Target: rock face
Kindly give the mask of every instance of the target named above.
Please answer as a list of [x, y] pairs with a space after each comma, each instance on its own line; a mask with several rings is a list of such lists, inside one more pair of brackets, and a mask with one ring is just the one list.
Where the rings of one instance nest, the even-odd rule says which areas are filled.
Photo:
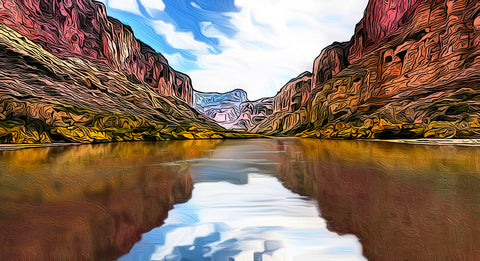
[[[348, 138], [427, 137], [476, 137], [480, 135], [480, 62], [480, 2], [464, 0], [420, 0], [390, 1], [370, 0], [363, 18], [357, 26], [354, 35], [350, 41], [345, 43], [336, 43], [326, 48], [314, 62], [310, 97], [300, 108], [284, 106], [252, 130], [267, 134], [294, 134], [307, 137]], [[285, 101], [289, 99], [280, 91], [278, 99]], [[289, 97], [296, 97], [296, 92]]]
[[301, 107], [305, 105], [307, 101], [310, 96], [312, 83], [311, 79], [312, 75], [310, 72], [304, 72], [296, 78], [289, 81], [286, 85], [282, 87], [278, 94], [274, 98], [274, 112], [283, 112], [285, 111], [292, 112], [297, 110]]
[[241, 89], [237, 89], [226, 93], [214, 93], [194, 92], [194, 105], [195, 109], [203, 114], [209, 118], [215, 121], [222, 126], [227, 128], [239, 117], [240, 113], [240, 106], [243, 102], [247, 101], [247, 93]]
[[239, 131], [250, 131], [252, 127], [256, 126], [257, 124], [261, 122], [273, 113], [273, 97], [269, 98], [265, 98], [254, 101], [250, 101], [244, 102], [240, 105], [240, 116], [230, 125], [226, 128]]
[[247, 136], [228, 132], [190, 107], [193, 103], [191, 84], [189, 77], [171, 69], [162, 55], [155, 53], [152, 49], [135, 39], [131, 30], [116, 21], [106, 17], [104, 5], [88, 0], [60, 1], [47, 0], [29, 1], [9, 1], [0, 1], [0, 143], [97, 142], [143, 140], [200, 139]]
[[117, 20], [107, 16], [104, 4], [89, 0], [2, 0], [0, 4], [0, 22], [13, 29], [30, 40], [40, 45], [47, 51], [60, 58], [79, 58], [108, 65], [112, 69], [124, 73], [131, 78], [145, 84], [162, 96], [174, 96], [184, 101], [191, 106], [193, 102], [193, 90], [189, 77], [170, 68], [166, 59], [151, 48], [135, 38], [131, 29]]

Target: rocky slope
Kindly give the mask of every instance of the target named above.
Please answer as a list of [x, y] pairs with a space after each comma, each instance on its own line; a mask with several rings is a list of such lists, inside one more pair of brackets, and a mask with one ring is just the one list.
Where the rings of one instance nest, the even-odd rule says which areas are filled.
[[302, 96], [303, 89], [290, 94], [281, 91], [275, 99], [285, 106], [254, 128], [253, 131], [268, 134], [296, 134], [304, 137], [349, 138], [422, 137], [480, 137], [479, 113], [480, 109], [480, 65], [478, 56], [480, 52], [480, 2], [464, 0], [420, 0], [392, 1], [370, 0], [363, 19], [358, 23], [351, 41], [344, 43], [335, 43], [325, 49], [315, 61], [311, 81], [309, 98], [302, 105], [287, 106], [293, 103], [294, 97]]
[[4, 24], [41, 46], [47, 51], [60, 58], [75, 57], [106, 64], [112, 69], [124, 73], [133, 80], [137, 80], [145, 84], [162, 96], [176, 96], [192, 106], [193, 91], [189, 77], [170, 68], [166, 59], [147, 45], [136, 39], [131, 29], [117, 20], [107, 16], [104, 4], [90, 0], [28, 0], [24, 1], [14, 0], [5, 0], [0, 3], [0, 21]]
[[192, 139], [235, 137], [239, 134], [225, 132], [222, 128], [189, 107], [193, 100], [190, 78], [171, 69], [164, 58], [136, 39], [129, 28], [106, 16], [104, 5], [88, 0], [64, 1], [0, 1], [0, 143], [77, 142], [95, 142], [141, 140]]
[[240, 106], [243, 102], [247, 101], [247, 93], [241, 89], [237, 89], [232, 91], [224, 93], [220, 93], [194, 92], [194, 105], [195, 109], [224, 127], [229, 128], [234, 121], [239, 117], [240, 113]]

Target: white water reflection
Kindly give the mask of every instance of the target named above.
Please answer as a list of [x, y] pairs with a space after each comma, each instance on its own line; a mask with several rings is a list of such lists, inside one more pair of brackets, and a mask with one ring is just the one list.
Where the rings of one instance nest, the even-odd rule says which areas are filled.
[[[211, 260], [215, 261], [266, 260], [364, 260], [361, 245], [356, 237], [352, 235], [341, 236], [327, 230], [325, 220], [320, 217], [315, 200], [300, 196], [283, 187], [281, 183], [272, 175], [275, 171], [276, 151], [259, 156], [254, 148], [236, 144], [235, 146], [221, 146], [210, 159], [200, 160], [198, 164], [191, 167], [192, 176], [195, 181], [192, 197], [188, 202], [175, 205], [162, 226], [154, 229], [143, 235], [141, 241], [137, 242], [127, 255], [123, 256], [120, 260]], [[224, 160], [233, 148], [237, 157]]]

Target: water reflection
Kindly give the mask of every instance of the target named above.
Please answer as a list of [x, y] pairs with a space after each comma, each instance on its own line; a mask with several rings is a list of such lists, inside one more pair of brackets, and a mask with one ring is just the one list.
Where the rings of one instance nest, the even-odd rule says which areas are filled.
[[154, 229], [142, 236], [142, 240], [137, 243], [127, 255], [123, 256], [120, 260], [212, 260], [218, 261], [265, 260], [363, 260], [361, 253], [361, 246], [356, 236], [340, 236], [327, 230], [325, 221], [319, 215], [315, 200], [300, 196], [283, 187], [276, 177], [280, 156], [284, 151], [279, 151], [275, 140], [251, 140], [249, 141], [227, 141], [217, 148], [206, 158], [195, 160], [196, 164], [191, 166], [190, 172], [195, 182], [192, 197], [188, 202], [176, 205], [169, 213], [164, 225]]
[[[376, 142], [287, 139], [253, 140], [145, 142], [121, 143], [0, 151], [0, 260], [109, 260], [129, 251], [121, 260], [316, 260], [363, 259], [362, 254], [371, 260], [477, 260], [480, 253], [480, 148], [472, 147], [412, 145]], [[353, 235], [340, 236], [336, 233]]]
[[[191, 196], [192, 182], [188, 169], [189, 164], [186, 160], [199, 157], [216, 146], [221, 141], [175, 141], [154, 143], [144, 142], [120, 143], [28, 149], [0, 152], [0, 260], [109, 260], [128, 251], [135, 242], [139, 240], [141, 233], [161, 224], [174, 203], [184, 201]], [[183, 162], [172, 166], [160, 164], [166, 162]]]
[[290, 189], [317, 198], [322, 215], [327, 221], [330, 229], [342, 233], [353, 233], [359, 237], [364, 247], [364, 255], [373, 260], [477, 260], [480, 255], [480, 158], [480, 147], [432, 146], [353, 141], [290, 140], [278, 140], [278, 146], [286, 150], [279, 167], [279, 176]]

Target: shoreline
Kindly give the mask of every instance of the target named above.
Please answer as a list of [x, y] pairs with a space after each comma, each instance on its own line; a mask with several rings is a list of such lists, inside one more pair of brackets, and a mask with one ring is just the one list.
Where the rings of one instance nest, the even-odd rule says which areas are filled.
[[[453, 146], [480, 147], [480, 139], [359, 139], [355, 140], [343, 139], [346, 141], [357, 141], [380, 142], [384, 142], [400, 144], [419, 145], [449, 146]], [[5, 151], [25, 149], [34, 148], [55, 147], [76, 146], [90, 144], [100, 144], [98, 143], [44, 143], [22, 144], [0, 144], [0, 151]], [[279, 139], [302, 138], [300, 137], [272, 137], [270, 136], [268, 138]], [[259, 137], [259, 139], [265, 138], [267, 137]], [[246, 139], [252, 139], [250, 137]]]
[[74, 146], [76, 146], [86, 144], [94, 144], [92, 143], [35, 143], [31, 144], [0, 144], [0, 151], [7, 151], [24, 149], [33, 148], [55, 147]]
[[365, 141], [383, 142], [381, 141], [386, 142], [400, 144], [419, 145], [423, 145], [446, 146], [460, 146], [475, 147], [480, 146], [480, 139], [397, 139], [399, 140], [393, 139], [388, 139], [384, 140], [376, 139], [370, 139], [372, 140], [367, 140]]

